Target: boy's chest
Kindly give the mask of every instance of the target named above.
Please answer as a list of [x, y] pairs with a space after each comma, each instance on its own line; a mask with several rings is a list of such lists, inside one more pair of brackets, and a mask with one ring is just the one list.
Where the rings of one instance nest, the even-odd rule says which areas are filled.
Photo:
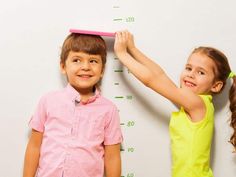
[[47, 118], [45, 124], [45, 133], [49, 134], [49, 136], [69, 138], [68, 137], [85, 141], [103, 141], [104, 137], [105, 124], [106, 120], [106, 111], [101, 108], [92, 106], [82, 105], [61, 104], [57, 104], [50, 107], [47, 111]]

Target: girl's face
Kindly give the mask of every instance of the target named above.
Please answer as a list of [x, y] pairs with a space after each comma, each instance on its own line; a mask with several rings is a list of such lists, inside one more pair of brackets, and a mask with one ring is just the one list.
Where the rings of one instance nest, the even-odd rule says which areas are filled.
[[99, 82], [102, 77], [103, 73], [103, 65], [102, 60], [100, 55], [94, 55], [82, 52], [76, 52], [70, 51], [66, 60], [65, 64], [61, 64], [61, 69], [63, 73], [67, 76], [68, 81], [77, 91], [82, 92], [93, 92], [93, 87]]
[[181, 88], [184, 88], [191, 89], [194, 93], [199, 94], [210, 94], [213, 92], [218, 92], [218, 85], [219, 83], [214, 80], [215, 78], [216, 66], [213, 60], [207, 56], [199, 52], [195, 53], [192, 53], [187, 62], [184, 70], [182, 71], [180, 79], [180, 84]]

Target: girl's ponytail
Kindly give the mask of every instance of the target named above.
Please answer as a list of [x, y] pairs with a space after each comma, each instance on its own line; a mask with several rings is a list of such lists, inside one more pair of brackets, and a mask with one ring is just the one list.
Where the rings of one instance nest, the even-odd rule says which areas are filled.
[[230, 108], [231, 114], [230, 125], [233, 129], [233, 133], [231, 137], [230, 138], [230, 143], [234, 146], [235, 152], [236, 150], [236, 76], [232, 71], [229, 76], [229, 78], [232, 78], [233, 82], [229, 92]]

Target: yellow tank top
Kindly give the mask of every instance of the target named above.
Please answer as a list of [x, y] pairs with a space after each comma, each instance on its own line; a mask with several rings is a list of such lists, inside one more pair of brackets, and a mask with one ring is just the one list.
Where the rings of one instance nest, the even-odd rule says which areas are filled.
[[213, 132], [214, 124], [214, 107], [212, 103], [212, 96], [208, 95], [200, 95], [204, 102], [206, 106], [206, 113], [203, 119], [199, 122], [193, 123], [188, 117], [183, 108], [181, 108], [179, 112], [173, 112], [171, 118], [169, 128], [171, 139], [172, 163], [173, 164], [172, 169], [172, 177], [213, 177], [212, 171], [210, 167], [210, 152]]

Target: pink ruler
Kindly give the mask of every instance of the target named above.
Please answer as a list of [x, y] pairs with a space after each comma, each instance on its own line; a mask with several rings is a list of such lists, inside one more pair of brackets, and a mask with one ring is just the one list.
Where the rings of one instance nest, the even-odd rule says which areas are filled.
[[70, 29], [70, 32], [73, 33], [87, 34], [94, 35], [106, 36], [111, 37], [115, 37], [115, 33], [110, 32], [106, 32], [94, 31], [85, 30], [75, 29]]

